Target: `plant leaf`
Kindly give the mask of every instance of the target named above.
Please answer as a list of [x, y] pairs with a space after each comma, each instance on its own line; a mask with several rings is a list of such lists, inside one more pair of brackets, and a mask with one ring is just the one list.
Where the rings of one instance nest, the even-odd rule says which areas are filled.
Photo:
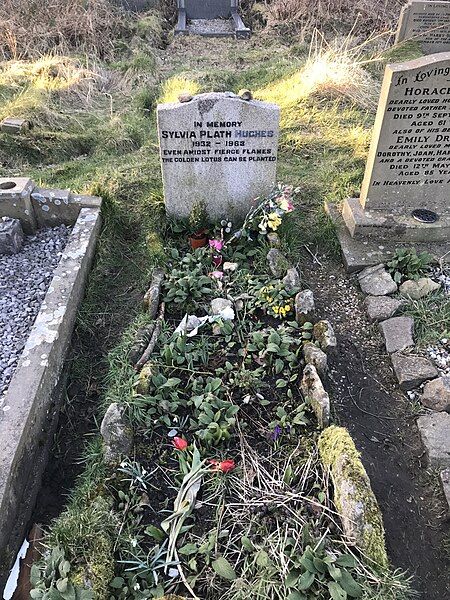
[[237, 577], [236, 573], [234, 569], [227, 559], [220, 557], [211, 563], [214, 570], [218, 575], [224, 579], [231, 581], [236, 579]]
[[362, 593], [362, 588], [355, 580], [349, 572], [343, 569], [339, 583], [343, 589], [347, 592], [348, 596], [353, 598], [357, 598], [361, 597]]
[[301, 591], [302, 591], [306, 590], [310, 588], [315, 579], [315, 574], [310, 572], [306, 572], [304, 573], [303, 573], [298, 582], [297, 588]]
[[329, 582], [328, 585], [328, 589], [330, 593], [330, 596], [332, 600], [347, 600], [347, 594], [343, 588], [336, 582]]

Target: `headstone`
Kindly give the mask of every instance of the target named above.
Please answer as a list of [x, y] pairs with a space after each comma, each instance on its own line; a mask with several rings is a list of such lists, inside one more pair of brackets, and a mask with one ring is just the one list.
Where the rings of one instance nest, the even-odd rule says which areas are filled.
[[187, 218], [196, 202], [204, 202], [209, 216], [212, 220], [226, 217], [237, 222], [245, 216], [257, 196], [267, 194], [276, 182], [276, 170], [280, 111], [278, 106], [254, 100], [246, 101], [231, 92], [199, 94], [189, 102], [162, 104], [157, 107], [158, 128], [166, 210], [169, 215], [180, 218]]
[[430, 54], [450, 51], [450, 1], [410, 0], [403, 8], [400, 15], [400, 19], [395, 42], [399, 43], [405, 40], [416, 40], [420, 45], [424, 54]]
[[[384, 77], [360, 198], [346, 199], [341, 213], [347, 229], [341, 228], [334, 207], [330, 205], [329, 210], [338, 224], [338, 234], [348, 270], [360, 261], [361, 266], [383, 262], [392, 254], [399, 241], [415, 246], [419, 243], [441, 243], [441, 247], [434, 253], [438, 256], [446, 254], [450, 232], [450, 52], [427, 56], [407, 62], [387, 65]], [[364, 240], [365, 246], [354, 241]]]
[[189, 33], [211, 37], [219, 37], [234, 36], [239, 39], [246, 39], [250, 37], [250, 29], [245, 26], [239, 14], [239, 0], [177, 0], [178, 16], [178, 21], [174, 33], [176, 34], [189, 34]]

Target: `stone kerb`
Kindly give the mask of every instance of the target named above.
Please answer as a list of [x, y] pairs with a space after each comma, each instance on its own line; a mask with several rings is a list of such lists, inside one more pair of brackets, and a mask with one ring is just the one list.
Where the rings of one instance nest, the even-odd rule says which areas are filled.
[[450, 51], [450, 2], [446, 1], [424, 0], [409, 0], [409, 2], [402, 8], [395, 40], [396, 44], [409, 40], [416, 41], [420, 44], [422, 51], [426, 54], [430, 54]]
[[276, 181], [276, 171], [280, 110], [277, 105], [253, 100], [248, 101], [230, 92], [199, 94], [189, 102], [164, 104], [158, 105], [157, 112], [161, 162], [167, 214], [180, 218], [187, 218], [196, 202], [204, 202], [209, 216], [213, 219], [225, 217], [238, 221], [244, 217], [256, 197], [268, 193]]
[[23, 351], [16, 370], [5, 395], [0, 417], [0, 591], [4, 584], [12, 562], [23, 539], [39, 487], [42, 473], [45, 467], [49, 446], [57, 419], [64, 384], [63, 369], [77, 312], [94, 254], [96, 241], [100, 228], [100, 208], [83, 208], [79, 215]]

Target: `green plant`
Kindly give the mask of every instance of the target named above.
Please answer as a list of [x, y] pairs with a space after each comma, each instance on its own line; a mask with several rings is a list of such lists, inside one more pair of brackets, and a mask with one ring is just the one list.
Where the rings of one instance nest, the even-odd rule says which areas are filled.
[[396, 251], [392, 259], [387, 263], [387, 267], [393, 278], [396, 283], [401, 283], [402, 281], [410, 279], [417, 280], [427, 269], [432, 260], [432, 256], [425, 251], [418, 254], [415, 248], [398, 248]]
[[192, 234], [197, 234], [208, 227], [208, 219], [205, 202], [200, 200], [196, 200], [193, 205], [189, 215], [189, 224], [190, 230]]
[[255, 305], [264, 309], [268, 315], [281, 319], [285, 318], [292, 317], [294, 310], [294, 298], [299, 289], [286, 290], [282, 281], [271, 281], [262, 286], [257, 282], [250, 282], [250, 287], [255, 295], [256, 299]]
[[179, 261], [179, 266], [173, 268], [167, 277], [164, 283], [165, 296], [164, 300], [168, 303], [173, 303], [187, 312], [191, 309], [195, 309], [205, 296], [211, 296], [213, 293], [213, 280], [205, 274], [205, 252], [201, 250], [197, 250], [192, 254], [188, 254], [181, 258], [177, 250], [173, 249], [171, 258]]
[[41, 562], [32, 566], [30, 576], [32, 588], [30, 595], [31, 599], [42, 600], [94, 600], [94, 593], [92, 590], [83, 589], [70, 581], [69, 575], [71, 570], [71, 566], [70, 562], [66, 560], [64, 550], [57, 545], [51, 551]]

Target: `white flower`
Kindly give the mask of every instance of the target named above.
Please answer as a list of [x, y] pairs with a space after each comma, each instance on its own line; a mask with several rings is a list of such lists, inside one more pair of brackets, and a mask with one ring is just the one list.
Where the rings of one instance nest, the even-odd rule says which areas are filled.
[[133, 548], [137, 547], [138, 542], [137, 541], [136, 539], [132, 539], [131, 541], [131, 545]]
[[139, 591], [140, 589], [140, 585], [141, 584], [137, 583], [133, 586], [133, 588], [135, 591]]

